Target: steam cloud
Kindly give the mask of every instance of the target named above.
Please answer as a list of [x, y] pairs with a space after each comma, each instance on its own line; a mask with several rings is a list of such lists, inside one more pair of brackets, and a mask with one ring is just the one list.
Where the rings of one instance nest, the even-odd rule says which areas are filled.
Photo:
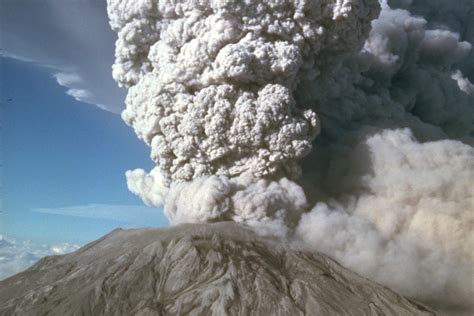
[[473, 209], [474, 157], [474, 60], [470, 42], [474, 42], [473, 1], [456, 1], [399, 0], [379, 3], [375, 0], [263, 1], [156, 1], [108, 0], [108, 11], [112, 28], [118, 35], [113, 77], [128, 90], [123, 118], [151, 148], [151, 157], [158, 165], [148, 173], [141, 169], [126, 172], [128, 188], [148, 205], [162, 206], [172, 223], [232, 220], [255, 226], [260, 231], [295, 237], [306, 247], [326, 253], [347, 267], [409, 296], [445, 310], [468, 311], [474, 307]]

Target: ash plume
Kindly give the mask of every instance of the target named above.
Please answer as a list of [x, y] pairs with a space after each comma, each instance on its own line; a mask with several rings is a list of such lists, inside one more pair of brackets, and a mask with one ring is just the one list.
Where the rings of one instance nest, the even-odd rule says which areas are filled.
[[[231, 220], [248, 224], [260, 231], [290, 238], [298, 246], [325, 253], [350, 269], [441, 310], [469, 311], [474, 308], [473, 208], [474, 158], [474, 117], [473, 24], [467, 12], [474, 12], [473, 1], [400, 1], [356, 0], [282, 1], [144, 1], [108, 0], [108, 10], [111, 26], [118, 35], [113, 76], [120, 85], [129, 89], [122, 118], [150, 148], [156, 167], [149, 172], [139, 169], [126, 172], [128, 188], [148, 205], [161, 206], [172, 223], [193, 223]], [[446, 16], [435, 13], [442, 9], [449, 10]]]

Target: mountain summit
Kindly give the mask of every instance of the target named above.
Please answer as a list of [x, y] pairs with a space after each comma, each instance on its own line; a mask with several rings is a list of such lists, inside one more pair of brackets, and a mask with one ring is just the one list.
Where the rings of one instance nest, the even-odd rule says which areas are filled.
[[213, 224], [190, 224], [161, 229], [118, 229], [70, 254], [44, 258], [28, 270], [0, 282], [0, 315], [230, 315], [412, 315], [432, 315], [430, 311], [382, 286], [356, 275], [322, 254], [299, 251], [274, 239], [260, 236], [239, 224], [226, 222]]

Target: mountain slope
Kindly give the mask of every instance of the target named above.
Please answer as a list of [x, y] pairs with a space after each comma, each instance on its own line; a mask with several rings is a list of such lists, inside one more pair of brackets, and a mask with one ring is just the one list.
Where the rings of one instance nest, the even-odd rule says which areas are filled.
[[199, 315], [327, 315], [331, 314], [372, 315], [428, 315], [432, 313], [386, 288], [353, 274], [322, 254], [312, 254], [293, 250], [267, 238], [259, 237], [253, 232], [235, 223], [219, 223], [215, 224], [184, 225], [163, 229], [145, 229], [115, 230], [109, 234], [71, 254], [44, 258], [30, 269], [0, 282], [0, 315], [139, 315], [186, 314]]

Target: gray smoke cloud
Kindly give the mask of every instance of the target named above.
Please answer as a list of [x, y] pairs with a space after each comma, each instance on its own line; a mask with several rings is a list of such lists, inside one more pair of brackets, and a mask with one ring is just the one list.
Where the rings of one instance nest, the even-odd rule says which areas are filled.
[[[149, 173], [139, 170], [127, 172], [129, 188], [151, 205], [165, 204], [167, 209], [176, 208], [165, 197], [175, 195], [168, 190], [183, 190], [183, 185], [201, 177], [214, 175], [229, 178], [223, 182], [256, 183], [262, 178], [278, 181], [282, 177], [296, 179], [302, 174], [297, 162], [311, 151], [312, 141], [320, 131], [317, 115], [311, 108], [316, 100], [312, 99], [298, 107], [293, 94], [301, 80], [313, 80], [320, 72], [329, 70], [332, 64], [360, 47], [369, 30], [370, 22], [379, 11], [377, 1], [329, 1], [301, 3], [288, 1], [262, 3], [257, 1], [246, 3], [223, 1], [144, 2], [126, 1], [109, 1], [108, 8], [111, 26], [118, 34], [113, 75], [119, 84], [129, 89], [123, 118], [151, 148], [151, 157], [158, 165]], [[173, 214], [183, 213], [178, 211], [166, 211], [174, 222]], [[208, 181], [210, 192], [214, 192], [214, 181]], [[240, 211], [233, 208], [226, 208], [236, 216]], [[204, 206], [212, 210], [214, 198], [209, 198], [211, 205]], [[217, 219], [209, 211], [209, 220]], [[207, 218], [189, 214], [189, 218]]]
[[108, 0], [108, 11], [112, 28], [118, 35], [113, 77], [128, 90], [123, 118], [151, 148], [151, 157], [158, 165], [148, 173], [141, 169], [126, 172], [128, 188], [148, 205], [163, 206], [172, 223], [232, 220], [254, 226], [259, 232], [295, 238], [295, 245], [326, 253], [345, 266], [411, 297], [443, 310], [469, 311], [474, 307], [473, 233], [474, 109], [472, 58], [473, 24], [469, 18], [474, 6], [473, 1], [399, 1], [379, 2], [374, 0], [266, 1], [142, 1]]

